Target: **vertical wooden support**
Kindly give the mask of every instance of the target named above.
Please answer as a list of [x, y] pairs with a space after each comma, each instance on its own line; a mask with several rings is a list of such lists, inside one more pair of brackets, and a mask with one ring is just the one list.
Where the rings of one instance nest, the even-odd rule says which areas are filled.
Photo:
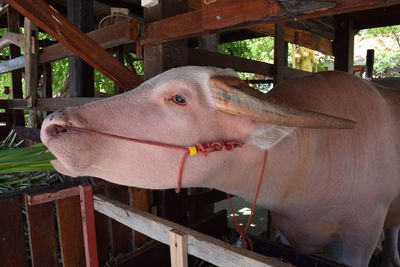
[[374, 62], [374, 49], [369, 49], [367, 50], [366, 61], [366, 78], [370, 78], [371, 79], [373, 78]]
[[2, 266], [23, 267], [28, 266], [27, 262], [28, 263], [25, 251], [25, 245], [23, 229], [22, 219], [19, 196], [11, 197], [0, 199], [0, 209], [2, 213], [0, 217], [0, 257]]
[[38, 34], [38, 30], [36, 26], [27, 18], [25, 18], [24, 21], [25, 51], [24, 57], [25, 63], [25, 80], [27, 96], [26, 97], [28, 101], [28, 107], [33, 107], [36, 103], [37, 96], [38, 74], [38, 42], [37, 38]]
[[94, 211], [93, 195], [93, 191], [91, 186], [79, 186], [80, 198], [82, 217], [83, 232], [84, 242], [86, 261], [86, 267], [99, 267], [97, 251], [96, 234]]
[[[18, 99], [23, 98], [22, 85], [22, 70], [16, 70], [11, 73], [11, 82], [12, 96], [14, 99]], [[14, 9], [12, 7], [8, 7], [8, 13], [7, 17], [8, 29], [9, 32], [19, 33], [20, 29], [20, 16], [18, 12]], [[24, 126], [25, 124], [24, 115], [22, 110], [8, 110], [8, 124], [11, 128], [11, 126]], [[10, 45], [10, 59], [12, 59], [21, 56], [20, 48], [14, 45]]]
[[[187, 40], [179, 40], [157, 45], [150, 45], [144, 46], [144, 71], [145, 79], [148, 79], [158, 74], [171, 68], [187, 65], [188, 50], [188, 44]], [[182, 200], [187, 194], [186, 190], [182, 190], [180, 194], [176, 194], [173, 190], [164, 190], [160, 191], [157, 191], [157, 215], [180, 224], [187, 225], [187, 216], [186, 211], [182, 209]], [[166, 0], [158, 2], [160, 3], [150, 8], [144, 8], [144, 17], [145, 23], [149, 23], [155, 21], [182, 13], [188, 11], [187, 1], [173, 0]]]
[[[127, 190], [129, 190], [129, 196], [130, 206], [137, 209], [141, 210], [148, 211], [150, 210], [149, 199], [150, 195], [149, 190], [142, 189], [138, 188], [131, 187]], [[139, 232], [135, 231], [133, 232], [134, 240], [134, 247], [135, 249], [139, 248], [147, 243], [150, 239], [150, 238], [145, 235], [144, 235]]]
[[347, 14], [341, 15], [336, 17], [335, 38], [333, 47], [334, 49], [334, 54], [335, 58], [334, 65], [334, 69], [340, 71], [344, 71], [349, 73], [353, 73], [353, 68], [354, 46], [354, 35], [353, 24], [352, 19]]
[[73, 197], [64, 198], [56, 200], [57, 218], [58, 222], [59, 238], [62, 259], [64, 267], [74, 267], [85, 266], [85, 252], [83, 238], [82, 219], [80, 205], [80, 199], [77, 195]]
[[45, 63], [47, 64], [43, 64], [43, 82], [42, 86], [43, 86], [44, 97], [48, 98], [52, 98], [52, 74], [51, 63]]
[[[109, 219], [109, 226], [110, 244], [111, 254], [115, 257], [121, 254], [126, 254], [132, 251], [133, 244], [132, 239], [133, 241], [132, 231], [131, 229], [114, 220]], [[122, 186], [115, 187], [107, 188], [105, 190], [106, 195], [112, 199], [125, 204], [129, 204], [129, 196], [128, 187]]]
[[25, 202], [27, 222], [29, 231], [29, 236], [32, 265], [33, 267], [52, 266], [59, 266], [58, 261], [58, 252], [56, 240], [54, 212], [53, 206], [51, 202], [31, 206], [28, 204], [27, 197], [25, 197]]
[[277, 23], [279, 24], [275, 24], [275, 28], [274, 49], [274, 85], [276, 85], [282, 82], [284, 78], [285, 61], [286, 63], [287, 61], [287, 53], [285, 53], [285, 38], [284, 23]]
[[178, 230], [171, 230], [169, 233], [170, 247], [171, 267], [187, 267], [188, 265], [188, 235]]
[[[71, 97], [94, 97], [94, 72], [93, 68], [79, 57], [70, 57], [69, 62], [70, 66], [69, 73], [69, 93]], [[68, 19], [84, 32], [90, 32], [93, 28], [93, 0], [69, 0], [67, 5], [68, 9]]]
[[[116, 47], [116, 56], [117, 60], [123, 64], [124, 64], [125, 58], [125, 50], [123, 45]], [[124, 92], [124, 89], [119, 86], [115, 83], [114, 84], [114, 95], [120, 94]]]

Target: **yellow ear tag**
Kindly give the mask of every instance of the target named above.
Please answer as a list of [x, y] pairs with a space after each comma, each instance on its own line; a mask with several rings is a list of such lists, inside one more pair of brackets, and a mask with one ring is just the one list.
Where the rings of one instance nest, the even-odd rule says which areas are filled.
[[197, 150], [196, 146], [191, 146], [187, 147], [189, 151], [189, 156], [192, 156], [197, 155]]

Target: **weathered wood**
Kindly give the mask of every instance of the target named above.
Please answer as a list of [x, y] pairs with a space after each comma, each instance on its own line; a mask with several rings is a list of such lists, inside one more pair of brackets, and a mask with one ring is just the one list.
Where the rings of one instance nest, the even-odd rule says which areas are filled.
[[237, 71], [247, 72], [259, 74], [267, 76], [273, 76], [273, 64], [271, 64], [253, 60], [237, 57], [223, 54], [215, 53], [203, 50], [195, 49], [188, 49], [188, 62], [190, 65], [209, 66], [213, 66], [223, 68], [231, 68]]
[[84, 34], [74, 25], [54, 9], [42, 0], [6, 0], [10, 5], [23, 15], [30, 19], [38, 26], [50, 34], [69, 49], [76, 55], [80, 57], [113, 81], [123, 88], [128, 90], [133, 88], [142, 82], [142, 78], [137, 75], [125, 67], [106, 51], [100, 47], [97, 43]]
[[80, 206], [80, 200], [78, 196], [72, 197], [67, 197], [56, 200], [56, 205], [60, 245], [63, 265], [65, 267], [76, 267], [85, 266], [85, 258], [83, 238], [82, 221]]
[[[313, 34], [308, 31], [303, 30], [299, 30], [292, 27], [285, 27], [285, 41], [309, 48], [320, 52], [327, 55], [333, 55], [331, 39]], [[259, 24], [246, 27], [246, 28], [266, 35], [275, 37], [275, 28], [274, 24], [268, 23], [263, 24]], [[300, 23], [297, 20], [296, 23]]]
[[74, 107], [79, 106], [95, 101], [103, 99], [105, 98], [100, 97], [86, 98], [81, 98], [37, 98], [37, 105], [31, 108], [28, 108], [28, 104], [26, 99], [1, 100], [0, 101], [0, 108], [7, 109], [11, 109], [22, 110], [26, 109], [37, 110], [41, 110], [54, 111], [68, 107]]
[[[22, 83], [22, 70], [16, 70], [11, 73], [11, 77], [12, 99], [18, 99], [23, 98]], [[8, 31], [19, 34], [20, 28], [20, 16], [17, 11], [10, 7], [8, 7], [7, 21], [8, 27]], [[10, 126], [14, 126], [16, 125], [20, 126], [24, 126], [25, 124], [24, 116], [23, 111], [8, 111], [10, 120], [6, 123]], [[10, 44], [10, 58], [13, 62], [11, 64], [15, 63], [14, 58], [21, 56], [21, 52], [19, 47]]]
[[27, 139], [38, 142], [41, 142], [40, 135], [40, 129], [36, 128], [31, 128], [20, 126], [16, 126], [12, 128], [16, 131], [18, 137], [22, 140], [26, 140]]
[[219, 240], [197, 232], [188, 228], [179, 225], [140, 210], [134, 209], [126, 205], [115, 202], [103, 196], [96, 195], [94, 198], [95, 209], [100, 212], [112, 218], [165, 244], [169, 244], [169, 231], [172, 229], [177, 229], [188, 235], [188, 253], [218, 266], [228, 266], [232, 267], [237, 266], [283, 266], [290, 266], [278, 260], [269, 258], [225, 243]]
[[369, 78], [373, 78], [374, 62], [374, 49], [369, 49], [367, 50], [366, 61], [366, 77]]
[[25, 251], [25, 244], [23, 230], [22, 217], [20, 205], [20, 200], [19, 196], [7, 197], [9, 198], [0, 199], [0, 209], [2, 213], [0, 217], [0, 257], [2, 266], [6, 266], [21, 267], [28, 266], [27, 262], [28, 263]]
[[345, 14], [337, 17], [334, 45], [334, 54], [335, 58], [334, 65], [334, 69], [340, 71], [344, 71], [349, 73], [353, 73], [353, 67], [354, 45], [354, 33], [352, 21], [351, 17]]
[[[150, 194], [149, 190], [138, 188], [130, 187], [129, 189], [128, 187], [129, 193], [129, 199], [130, 205], [131, 207], [145, 211], [149, 211], [150, 209], [149, 198], [150, 200]], [[140, 232], [135, 231], [133, 232], [134, 240], [134, 248], [136, 249], [141, 247], [151, 240], [146, 236], [140, 233]]]
[[[25, 51], [24, 57], [25, 63], [25, 77], [26, 98], [28, 101], [28, 107], [35, 106], [38, 93], [37, 91], [38, 83], [38, 39], [37, 41], [38, 34], [38, 30], [36, 26], [27, 18], [24, 19]], [[29, 122], [31, 127], [34, 127], [36, 123], [34, 120], [38, 119], [30, 112], [30, 118]]]
[[[70, 97], [94, 97], [94, 71], [92, 67], [87, 63], [79, 57], [74, 56], [69, 58], [69, 77], [68, 75], [69, 83], [69, 93]], [[91, 31], [93, 28], [93, 0], [67, 0], [68, 19], [73, 23], [84, 33]]]
[[169, 233], [170, 247], [171, 267], [187, 267], [188, 265], [188, 238], [187, 234], [175, 229], [171, 229]]
[[172, 17], [149, 23], [144, 26], [144, 35], [142, 40], [144, 44], [156, 44], [216, 31], [227, 28], [231, 29], [237, 27], [242, 27], [245, 23], [246, 25], [270, 22], [278, 23], [297, 19], [301, 19], [332, 15], [394, 5], [399, 4], [400, 0], [391, 0], [383, 2], [379, 0], [368, 0], [360, 1], [339, 0], [333, 1], [337, 4], [334, 8], [310, 10], [306, 12], [301, 12], [294, 15], [285, 11], [275, 2], [260, 0], [254, 0], [250, 2], [245, 0], [238, 0], [233, 2], [229, 0], [219, 0], [208, 5], [201, 9]]
[[56, 240], [54, 217], [54, 211], [52, 203], [47, 203], [31, 206], [26, 202], [26, 214], [29, 233], [30, 247], [32, 262], [32, 267], [53, 266], [59, 266], [58, 261], [58, 252]]
[[46, 203], [65, 198], [68, 198], [79, 195], [79, 191], [78, 187], [69, 187], [63, 189], [57, 190], [53, 192], [47, 192], [36, 194], [27, 194], [26, 196], [27, 204], [31, 206]]
[[398, 6], [394, 6], [376, 9], [362, 11], [350, 14], [353, 21], [354, 30], [366, 29], [369, 28], [382, 27], [396, 25], [400, 25], [400, 16], [397, 14], [400, 14], [400, 5], [396, 5]]
[[89, 267], [99, 267], [98, 259], [97, 250], [97, 245], [95, 227], [94, 205], [93, 200], [93, 190], [91, 186], [81, 186], [80, 184], [79, 188], [80, 198], [80, 202], [82, 218], [82, 223], [84, 246], [85, 250], [86, 266]]
[[0, 39], [0, 51], [11, 44], [18, 46], [20, 48], [25, 49], [24, 39], [24, 35], [19, 34], [12, 32], [6, 32]]
[[[132, 230], [115, 220], [111, 220], [109, 227], [110, 227], [109, 232], [111, 244], [111, 251], [112, 255], [116, 257], [121, 254], [126, 254], [133, 250], [133, 237]], [[106, 188], [105, 191], [106, 196], [114, 200], [125, 204], [129, 204], [130, 200], [129, 201], [129, 196], [128, 187], [122, 186], [116, 186], [118, 187]]]
[[[285, 64], [287, 61], [287, 53], [285, 53], [285, 38], [284, 25], [283, 23], [279, 23], [275, 25], [274, 51], [274, 85], [280, 84], [284, 79], [284, 72]], [[286, 61], [285, 59], [286, 56]]]

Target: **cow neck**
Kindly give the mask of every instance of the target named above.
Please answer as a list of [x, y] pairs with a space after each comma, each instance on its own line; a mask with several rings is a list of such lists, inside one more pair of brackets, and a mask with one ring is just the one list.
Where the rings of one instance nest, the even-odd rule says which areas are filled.
[[[128, 137], [111, 134], [68, 125], [66, 129], [98, 136], [110, 138], [125, 141], [132, 142], [161, 147], [168, 149], [172, 149], [184, 151], [183, 156], [179, 165], [177, 181], [175, 192], [179, 193], [181, 189], [183, 172], [186, 160], [189, 156], [194, 156], [199, 154], [206, 156], [210, 153], [224, 150], [228, 151], [232, 151], [236, 148], [240, 148], [245, 144], [237, 141], [218, 141], [207, 143], [201, 143], [186, 147], [158, 142], [144, 140]], [[254, 198], [250, 215], [244, 229], [239, 226], [232, 203], [232, 199], [230, 193], [227, 194], [236, 230], [240, 236], [241, 240], [241, 246], [246, 247], [247, 240], [252, 250], [253, 250], [252, 244], [250, 240], [247, 236], [247, 234], [254, 212], [256, 204], [261, 187], [265, 170], [268, 154], [268, 150], [265, 150], [260, 174]]]

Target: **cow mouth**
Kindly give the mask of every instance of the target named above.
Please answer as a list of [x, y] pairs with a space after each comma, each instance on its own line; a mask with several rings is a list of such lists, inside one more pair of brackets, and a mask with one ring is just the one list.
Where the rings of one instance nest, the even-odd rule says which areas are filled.
[[66, 126], [54, 124], [49, 126], [48, 126], [46, 130], [47, 134], [51, 136], [56, 136], [69, 132], [71, 132], [71, 130]]

